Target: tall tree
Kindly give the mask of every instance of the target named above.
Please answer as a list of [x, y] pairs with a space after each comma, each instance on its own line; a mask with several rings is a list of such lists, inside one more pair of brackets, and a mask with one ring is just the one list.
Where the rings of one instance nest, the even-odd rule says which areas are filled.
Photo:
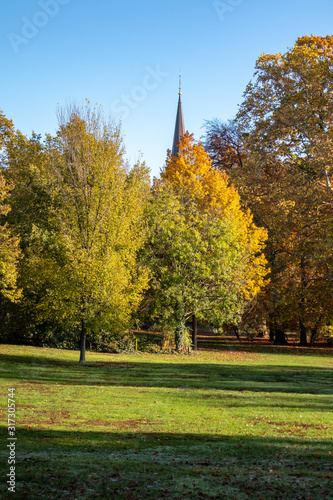
[[50, 267], [49, 279], [53, 284], [47, 303], [52, 305], [60, 315], [70, 315], [80, 327], [81, 362], [85, 361], [86, 332], [96, 329], [122, 330], [128, 328], [132, 313], [136, 310], [148, 280], [147, 270], [138, 267], [136, 256], [145, 239], [142, 215], [149, 192], [149, 175], [145, 166], [138, 164], [131, 171], [123, 160], [124, 150], [118, 128], [104, 121], [100, 110], [91, 108], [88, 102], [84, 109], [73, 107], [62, 119], [56, 140], [50, 142], [48, 151], [55, 219], [59, 225], [62, 240], [63, 260], [57, 263], [58, 274]]
[[178, 348], [183, 348], [185, 323], [193, 315], [200, 320], [210, 321], [221, 326], [224, 322], [237, 321], [241, 314], [245, 302], [257, 294], [264, 282], [267, 272], [265, 259], [262, 252], [266, 238], [266, 232], [253, 224], [251, 213], [241, 211], [239, 196], [233, 187], [228, 184], [228, 179], [226, 175], [211, 168], [211, 163], [201, 144], [195, 144], [192, 136], [186, 133], [179, 144], [179, 153], [175, 157], [170, 152], [160, 180], [155, 182], [154, 198], [151, 204], [150, 221], [150, 236], [148, 240], [148, 260], [153, 273], [151, 285], [153, 290], [155, 310], [163, 321], [170, 324], [175, 330]]
[[[21, 295], [21, 291], [17, 286], [18, 265], [20, 257], [19, 238], [14, 235], [7, 223], [0, 224], [0, 295], [5, 298], [11, 301], [17, 301]], [[0, 172], [0, 221], [3, 220], [10, 210], [10, 208], [6, 200], [9, 196], [9, 188]]]
[[137, 263], [136, 255], [145, 238], [143, 212], [150, 190], [149, 172], [144, 164], [137, 164], [131, 170], [124, 159], [124, 149], [119, 129], [112, 124], [105, 121], [100, 108], [92, 108], [88, 102], [84, 108], [73, 106], [60, 113], [60, 126], [56, 137], [48, 136], [43, 145], [37, 137], [29, 140], [17, 136], [11, 147], [8, 177], [19, 180], [12, 201], [12, 223], [21, 229], [24, 254], [24, 263], [21, 274], [25, 308], [33, 309], [32, 323], [57, 323], [72, 329], [74, 334], [79, 333], [80, 341], [80, 362], [85, 362], [86, 335], [107, 331], [111, 335], [123, 332], [130, 327], [133, 315], [148, 281], [148, 271]]
[[[272, 271], [270, 294], [270, 315], [274, 324], [281, 329], [281, 322], [295, 326], [296, 321], [299, 325], [301, 345], [307, 345], [306, 329], [314, 327], [316, 314], [324, 321], [332, 314], [330, 303], [326, 301], [324, 314], [321, 289], [332, 287], [332, 273], [331, 242], [333, 201], [332, 197], [333, 131], [333, 100], [333, 37], [306, 36], [301, 38], [284, 54], [264, 54], [258, 59], [253, 81], [249, 83], [236, 121], [249, 154], [242, 168], [231, 174], [256, 217], [269, 230], [269, 242], [267, 248]], [[316, 303], [318, 315], [313, 311]]]
[[50, 176], [46, 167], [46, 155], [40, 137], [34, 134], [29, 140], [17, 130], [6, 144], [6, 161], [3, 173], [6, 179], [13, 187], [8, 203], [11, 209], [6, 218], [9, 225], [19, 237], [22, 256], [19, 269], [18, 282], [23, 291], [19, 304], [7, 306], [8, 313], [7, 317], [6, 336], [12, 340], [23, 342], [43, 343], [46, 330], [46, 321], [39, 312], [39, 305], [44, 298], [48, 287], [43, 278], [43, 261], [47, 255], [55, 255], [60, 246], [57, 226], [52, 215], [52, 201], [48, 187]]
[[332, 172], [330, 166], [332, 162], [332, 118], [333, 110], [332, 103], [333, 81], [333, 36], [322, 37], [312, 36], [305, 36], [298, 39], [294, 46], [284, 54], [264, 54], [257, 60], [254, 81], [250, 82], [245, 92], [245, 98], [240, 108], [237, 120], [243, 132], [247, 134], [247, 145], [260, 154], [261, 159], [265, 156], [295, 165], [323, 187], [330, 188]]
[[[11, 229], [5, 219], [10, 210], [8, 202], [10, 190], [14, 187], [7, 183], [0, 171], [0, 295], [5, 298], [15, 302], [20, 297], [21, 292], [17, 287], [17, 283], [18, 265], [20, 257], [19, 242], [18, 238]], [[7, 119], [0, 109], [0, 162], [3, 166], [5, 151], [5, 147], [9, 139], [13, 136], [14, 130], [13, 123]]]

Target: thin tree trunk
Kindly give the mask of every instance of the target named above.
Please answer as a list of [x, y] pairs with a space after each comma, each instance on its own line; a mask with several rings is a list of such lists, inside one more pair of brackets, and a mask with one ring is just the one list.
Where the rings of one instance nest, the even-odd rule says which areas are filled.
[[236, 336], [240, 344], [241, 344], [241, 339], [239, 334], [239, 330], [237, 325], [232, 325], [232, 329]]
[[269, 334], [269, 341], [273, 342], [275, 341], [276, 331], [275, 321], [274, 321], [270, 319], [268, 324]]
[[196, 352], [197, 350], [197, 334], [198, 330], [197, 319], [195, 315], [193, 313], [192, 320], [192, 338], [193, 348]]
[[316, 324], [313, 329], [312, 328], [311, 333], [310, 344], [312, 344], [315, 340], [318, 330], [318, 326]]
[[299, 323], [300, 327], [300, 346], [307, 346], [308, 344], [307, 339], [307, 335], [306, 328], [301, 319]]
[[86, 327], [83, 321], [82, 321], [81, 325], [80, 340], [80, 358], [79, 362], [82, 363], [86, 362], [85, 361], [86, 342], [86, 336], [87, 330], [86, 332]]
[[320, 314], [314, 326], [311, 330], [311, 334], [310, 341], [311, 345], [314, 341], [315, 342], [318, 331], [319, 328], [322, 322], [323, 314]]
[[300, 346], [306, 346], [308, 345], [307, 341], [306, 328], [304, 322], [303, 324], [303, 320], [305, 312], [305, 288], [306, 284], [305, 282], [306, 278], [305, 271], [305, 260], [302, 256], [300, 264], [301, 270], [301, 297], [299, 306], [300, 312], [300, 318], [299, 322], [300, 330]]

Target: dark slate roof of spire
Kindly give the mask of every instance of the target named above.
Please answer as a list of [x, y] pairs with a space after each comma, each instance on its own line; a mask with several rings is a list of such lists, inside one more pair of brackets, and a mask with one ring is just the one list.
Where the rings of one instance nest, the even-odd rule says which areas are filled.
[[178, 145], [177, 144], [180, 140], [181, 137], [184, 133], [185, 132], [183, 115], [181, 97], [181, 92], [179, 92], [179, 97], [177, 113], [175, 128], [173, 143], [172, 152], [173, 155], [177, 155], [179, 151]]

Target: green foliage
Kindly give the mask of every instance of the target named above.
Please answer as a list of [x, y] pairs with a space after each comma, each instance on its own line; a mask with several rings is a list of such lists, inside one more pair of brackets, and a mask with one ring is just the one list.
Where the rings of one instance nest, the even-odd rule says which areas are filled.
[[116, 335], [129, 328], [148, 281], [148, 270], [137, 264], [137, 253], [145, 239], [143, 212], [150, 189], [149, 173], [145, 165], [138, 163], [131, 170], [124, 159], [124, 149], [119, 129], [110, 123], [105, 122], [99, 109], [93, 109], [88, 102], [84, 108], [73, 107], [67, 110], [60, 116], [60, 127], [56, 137], [48, 137], [43, 145], [36, 135], [29, 141], [18, 132], [8, 147], [8, 168], [5, 175], [16, 186], [11, 199], [12, 210], [9, 222], [20, 234], [24, 256], [20, 276], [20, 284], [24, 291], [20, 310], [26, 313], [25, 327], [27, 332], [32, 332], [46, 323], [55, 325], [55, 333], [59, 322], [65, 331], [80, 332], [82, 337], [97, 335], [102, 330]]
[[[21, 255], [19, 247], [19, 241], [18, 237], [14, 235], [7, 223], [5, 223], [0, 225], [0, 295], [3, 299], [7, 299], [14, 302], [18, 300], [21, 295], [21, 291], [17, 286], [18, 265]], [[9, 188], [5, 181], [4, 177], [0, 174], [0, 221], [4, 221], [4, 216], [6, 216], [10, 210], [10, 208], [6, 201], [9, 196]]]
[[135, 347], [135, 343], [133, 335], [131, 331], [123, 332], [117, 330], [112, 332], [104, 330], [100, 330], [96, 333], [90, 333], [87, 338], [88, 344], [92, 351], [101, 352], [115, 353], [126, 352], [130, 352], [134, 351]]
[[57, 315], [75, 317], [78, 324], [84, 322], [89, 331], [100, 329], [126, 329], [131, 319], [131, 314], [137, 307], [147, 282], [147, 272], [137, 266], [136, 255], [144, 240], [142, 215], [149, 189], [148, 172], [143, 165], [136, 165], [130, 172], [123, 160], [123, 150], [119, 130], [102, 122], [101, 117], [88, 107], [84, 110], [71, 110], [67, 121], [61, 125], [56, 143], [48, 151], [52, 193], [55, 209], [55, 217], [61, 229], [61, 238], [64, 251], [64, 260], [56, 275], [52, 269], [48, 279], [55, 279], [52, 289], [45, 302], [45, 311], [50, 309], [51, 303]]
[[330, 345], [333, 345], [333, 325], [324, 325], [319, 328], [316, 336], [316, 340], [318, 340], [326, 342]]
[[240, 254], [241, 249], [235, 243], [233, 236], [233, 227], [231, 221], [222, 221], [208, 215], [204, 215], [194, 207], [189, 214], [184, 213], [182, 205], [176, 194], [164, 190], [155, 193], [155, 198], [150, 203], [148, 211], [149, 229], [149, 237], [145, 253], [145, 258], [152, 272], [151, 291], [153, 295], [152, 316], [160, 318], [162, 325], [169, 325], [176, 329], [180, 325], [180, 331], [184, 333], [184, 324], [195, 312], [198, 318], [220, 323], [233, 319], [242, 311], [242, 304], [239, 300], [238, 288], [242, 265]]
[[180, 145], [180, 154], [176, 157], [168, 157], [167, 165], [161, 176], [161, 180], [155, 182], [152, 199], [147, 207], [148, 231], [148, 239], [143, 256], [152, 273], [148, 301], [152, 318], [158, 319], [162, 330], [174, 329], [177, 349], [181, 351], [187, 350], [190, 344], [189, 334], [184, 324], [194, 315], [200, 320], [220, 326], [226, 322], [238, 322], [247, 301], [258, 293], [267, 273], [262, 251], [266, 237], [265, 231], [254, 226], [250, 213], [241, 211], [238, 194], [228, 183], [227, 177], [219, 172], [212, 173], [209, 159], [201, 145], [194, 144], [192, 136], [184, 135]]
[[[13, 186], [7, 183], [0, 170], [0, 299], [15, 302], [20, 298], [21, 292], [17, 286], [18, 265], [20, 257], [19, 240], [5, 221], [5, 218], [10, 211], [10, 207], [8, 203], [9, 195]], [[13, 123], [5, 117], [0, 109], [0, 164], [3, 162], [4, 148], [13, 133]]]
[[177, 326], [175, 332], [175, 341], [178, 351], [182, 352], [186, 352], [190, 348], [192, 344], [192, 340], [191, 338], [189, 329], [187, 328], [186, 327], [183, 321], [181, 321]]
[[160, 335], [151, 333], [135, 332], [133, 336], [133, 344], [134, 348], [141, 352], [153, 353], [161, 351], [161, 343], [162, 339]]

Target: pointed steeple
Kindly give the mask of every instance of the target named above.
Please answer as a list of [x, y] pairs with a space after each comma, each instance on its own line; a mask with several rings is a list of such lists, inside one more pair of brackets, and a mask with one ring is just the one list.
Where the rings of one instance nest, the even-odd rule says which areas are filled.
[[183, 135], [185, 131], [183, 115], [181, 97], [182, 93], [181, 92], [181, 73], [179, 76], [179, 96], [177, 113], [176, 120], [174, 136], [173, 142], [172, 153], [173, 155], [177, 155], [179, 151], [178, 145], [177, 144], [180, 140], [181, 136]]

